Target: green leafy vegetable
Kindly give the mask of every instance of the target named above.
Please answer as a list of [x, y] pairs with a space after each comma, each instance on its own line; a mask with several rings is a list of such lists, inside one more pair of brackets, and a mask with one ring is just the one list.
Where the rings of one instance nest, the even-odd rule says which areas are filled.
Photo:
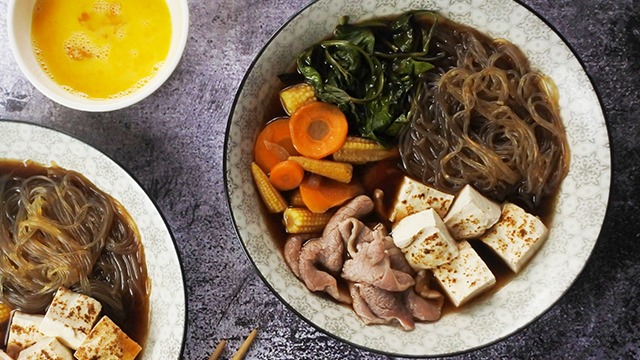
[[301, 53], [297, 60], [297, 70], [315, 89], [316, 95], [319, 100], [335, 104], [346, 114], [350, 124], [350, 131], [360, 136], [372, 139], [384, 144], [392, 142], [409, 119], [411, 96], [417, 83], [417, 78], [433, 68], [429, 51], [429, 42], [435, 25], [426, 28], [420, 24], [419, 17], [424, 15], [435, 16], [431, 11], [415, 11], [406, 13], [390, 21], [373, 21], [351, 24], [346, 16], [341, 18], [339, 24], [335, 29], [332, 38], [318, 43]]

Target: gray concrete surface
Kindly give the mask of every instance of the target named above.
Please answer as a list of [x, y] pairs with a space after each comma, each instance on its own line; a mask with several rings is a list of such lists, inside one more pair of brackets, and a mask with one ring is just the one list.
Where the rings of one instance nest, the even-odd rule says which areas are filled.
[[[137, 178], [158, 204], [175, 234], [178, 250], [184, 265], [188, 306], [188, 324], [183, 357], [187, 359], [206, 359], [220, 338], [229, 339], [227, 358], [254, 326], [262, 329], [247, 358], [256, 359], [385, 359], [389, 357], [354, 348], [317, 331], [288, 310], [265, 286], [255, 272], [237, 240], [229, 218], [224, 191], [222, 169], [224, 133], [232, 101], [246, 69], [261, 47], [285, 20], [306, 6], [307, 0], [236, 0], [232, 1], [194, 0], [190, 2], [191, 30], [185, 54], [178, 68], [166, 84], [150, 97], [135, 106], [116, 112], [91, 114], [71, 110], [53, 103], [33, 88], [21, 74], [9, 50], [6, 29], [7, 0], [0, 1], [0, 118], [24, 120], [65, 131], [93, 145], [119, 162]], [[525, 4], [538, 13], [562, 34], [584, 64], [601, 96], [611, 138], [614, 170], [610, 204], [600, 238], [584, 271], [562, 299], [534, 323], [507, 339], [456, 358], [550, 358], [603, 359], [640, 358], [640, 245], [639, 216], [640, 110], [640, 9], [637, 1], [604, 2], [595, 0], [525, 0]]]

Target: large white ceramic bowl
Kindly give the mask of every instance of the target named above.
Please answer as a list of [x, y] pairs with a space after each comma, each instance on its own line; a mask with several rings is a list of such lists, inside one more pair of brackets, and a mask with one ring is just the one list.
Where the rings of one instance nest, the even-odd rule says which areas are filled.
[[189, 25], [189, 12], [187, 0], [166, 0], [170, 12], [172, 27], [171, 43], [167, 57], [158, 71], [143, 87], [124, 96], [110, 99], [93, 99], [74, 94], [64, 89], [47, 75], [40, 66], [34, 54], [31, 37], [31, 29], [33, 9], [37, 0], [9, 0], [7, 17], [8, 35], [13, 55], [21, 70], [27, 78], [39, 91], [52, 100], [60, 104], [73, 109], [92, 112], [100, 112], [117, 110], [139, 102], [153, 93], [168, 79], [180, 61], [187, 41]]
[[[265, 46], [252, 64], [241, 85], [230, 116], [225, 147], [225, 172], [229, 204], [238, 235], [249, 257], [266, 283], [283, 302], [302, 318], [324, 332], [350, 344], [377, 352], [406, 356], [432, 356], [458, 353], [481, 347], [504, 338], [529, 324], [550, 308], [569, 288], [585, 265], [597, 240], [608, 202], [611, 168], [607, 129], [599, 100], [589, 79], [571, 50], [545, 22], [526, 8], [512, 0], [369, 0], [363, 2], [344, 0], [321, 0], [308, 6], [286, 23]], [[354, 21], [404, 12], [411, 9], [427, 9], [436, 10], [456, 21], [472, 26], [495, 37], [506, 38], [519, 46], [528, 56], [533, 66], [552, 77], [559, 89], [561, 112], [567, 132], [571, 151], [570, 170], [561, 188], [547, 242], [519, 275], [494, 294], [459, 311], [447, 314], [437, 322], [417, 324], [415, 331], [407, 332], [396, 326], [365, 326], [350, 309], [312, 293], [289, 270], [269, 230], [268, 221], [260, 214], [260, 200], [252, 182], [250, 171], [253, 144], [275, 94], [281, 86], [276, 76], [291, 67], [298, 53], [331, 33], [340, 15], [350, 15]]]
[[44, 165], [49, 165], [54, 162], [61, 167], [81, 173], [97, 186], [120, 202], [127, 210], [138, 227], [145, 253], [149, 278], [151, 282], [149, 331], [139, 360], [179, 359], [183, 348], [186, 324], [186, 300], [182, 270], [171, 233], [162, 216], [155, 205], [135, 179], [121, 167], [107, 156], [89, 145], [68, 135], [45, 127], [19, 122], [0, 120], [0, 159], [32, 160]]

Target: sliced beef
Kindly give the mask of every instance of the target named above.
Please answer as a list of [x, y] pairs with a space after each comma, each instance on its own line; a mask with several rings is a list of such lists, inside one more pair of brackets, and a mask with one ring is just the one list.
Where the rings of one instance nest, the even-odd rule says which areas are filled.
[[413, 276], [407, 273], [393, 269], [391, 263], [388, 252], [386, 250], [386, 236], [378, 230], [372, 231], [358, 220], [354, 219], [348, 219], [339, 225], [341, 235], [348, 240], [351, 258], [345, 262], [342, 271], [342, 277], [347, 280], [351, 281], [375, 286], [385, 290], [397, 292], [403, 291], [409, 288], [415, 284]]
[[439, 319], [441, 315], [442, 305], [443, 307], [444, 298], [440, 293], [440, 297], [432, 299], [426, 299], [419, 295], [412, 289], [408, 289], [405, 293], [404, 300], [406, 308], [410, 311], [414, 318], [423, 321], [435, 321]]
[[358, 251], [357, 247], [361, 243], [371, 243], [374, 239], [373, 231], [356, 218], [348, 218], [339, 223], [338, 230], [341, 237], [346, 244], [348, 256], [355, 257]]
[[[415, 325], [412, 315], [405, 305], [402, 293], [387, 291], [374, 286], [363, 284], [354, 284], [353, 286], [357, 292], [356, 296], [360, 297], [362, 301], [359, 305], [359, 310], [354, 309], [363, 320], [378, 323], [382, 320], [386, 323], [392, 323], [396, 321], [406, 330], [413, 330]], [[375, 318], [371, 318], [371, 314], [375, 315]], [[366, 304], [366, 308], [361, 307]]]
[[432, 286], [433, 281], [433, 275], [425, 270], [420, 270], [415, 277], [416, 284], [414, 288], [416, 292], [421, 296], [426, 299], [439, 299], [441, 298], [444, 302], [444, 295]]
[[408, 263], [404, 254], [395, 244], [390, 236], [386, 236], [384, 240], [385, 248], [390, 260], [391, 268], [414, 276], [415, 272], [412, 267]]
[[412, 313], [415, 318], [424, 321], [434, 321], [439, 319], [441, 315], [441, 311], [444, 303], [444, 295], [440, 292], [436, 290], [431, 286], [432, 281], [432, 275], [424, 270], [421, 270], [415, 277], [416, 284], [414, 288], [407, 290], [405, 294], [405, 303]]
[[310, 234], [299, 234], [290, 236], [289, 236], [285, 242], [283, 254], [284, 254], [285, 261], [292, 271], [296, 276], [296, 277], [300, 277], [299, 264], [301, 249], [304, 242], [313, 236]]
[[365, 324], [389, 324], [397, 321], [406, 330], [412, 330], [414, 327], [414, 319], [422, 321], [437, 321], [440, 317], [444, 299], [441, 295], [438, 299], [426, 299], [415, 292], [412, 287], [403, 292], [391, 292], [370, 285], [362, 284], [350, 283], [349, 287], [353, 302], [353, 308], [356, 313]]
[[[324, 291], [341, 303], [353, 303], [354, 310], [366, 324], [374, 324], [398, 322], [404, 329], [411, 330], [414, 326], [413, 318], [425, 321], [433, 321], [440, 317], [440, 313], [444, 299], [441, 293], [429, 288], [425, 272], [421, 272], [414, 279], [415, 273], [407, 263], [403, 253], [396, 247], [384, 226], [377, 226], [371, 229], [358, 220], [373, 210], [373, 201], [365, 196], [359, 196], [338, 210], [324, 230], [322, 237], [309, 240], [312, 235], [297, 235], [289, 237], [285, 243], [284, 252], [285, 259], [294, 274], [301, 279], [310, 291]], [[338, 286], [337, 276], [341, 273], [344, 279], [349, 281], [349, 294], [342, 292]], [[345, 247], [350, 255], [346, 261]]]
[[323, 237], [331, 235], [335, 232], [342, 221], [348, 218], [352, 218], [361, 219], [372, 211], [374, 207], [373, 201], [367, 195], [360, 195], [353, 199], [338, 210], [332, 217], [323, 231]]
[[375, 189], [373, 193], [373, 197], [374, 207], [376, 213], [384, 222], [383, 226], [391, 227], [391, 222], [387, 219], [389, 219], [389, 214], [386, 208], [384, 200], [385, 195], [383, 190], [379, 189]]
[[308, 241], [303, 246], [300, 253], [299, 268], [300, 277], [304, 282], [308, 289], [312, 291], [324, 291], [338, 301], [345, 303], [351, 303], [351, 297], [347, 294], [342, 293], [339, 289], [336, 278], [328, 272], [329, 270], [322, 266], [327, 263], [327, 255], [331, 256], [336, 247], [327, 247], [327, 245], [334, 245], [322, 240], [324, 238], [317, 238]]
[[355, 283], [349, 282], [349, 288], [352, 299], [353, 300], [352, 305], [355, 312], [365, 324], [369, 325], [372, 324], [384, 324], [388, 322], [387, 320], [381, 318], [374, 314], [365, 300], [360, 294], [359, 286], [358, 288]]
[[339, 290], [335, 276], [339, 275], [344, 263], [345, 253], [345, 243], [341, 236], [338, 226], [345, 218], [360, 218], [373, 211], [373, 203], [369, 197], [363, 195], [355, 198], [336, 211], [324, 229], [322, 237], [308, 241], [301, 247], [299, 262], [299, 276], [311, 291], [324, 291], [340, 302], [351, 303], [351, 297], [347, 294], [343, 294]]

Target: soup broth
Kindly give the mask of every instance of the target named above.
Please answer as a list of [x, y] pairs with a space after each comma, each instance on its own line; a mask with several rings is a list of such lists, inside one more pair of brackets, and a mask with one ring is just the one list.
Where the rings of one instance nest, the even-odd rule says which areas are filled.
[[[357, 177], [363, 178], [367, 196], [373, 197], [374, 190], [381, 189], [388, 195], [384, 197], [384, 205], [386, 209], [390, 209], [393, 196], [397, 191], [404, 175], [399, 160], [388, 160], [355, 169]], [[470, 240], [470, 243], [497, 279], [495, 285], [490, 289], [476, 298], [460, 307], [456, 307], [450, 302], [446, 300], [443, 309], [443, 314], [461, 311], [477, 302], [490, 296], [508, 284], [516, 275], [494, 251], [481, 241], [477, 240]], [[285, 242], [288, 236], [282, 224], [282, 216], [278, 214], [270, 214], [264, 206], [260, 206], [263, 217], [269, 220], [267, 224], [272, 237], [276, 242], [283, 258]], [[536, 210], [536, 215], [542, 219], [546, 226], [550, 227], [553, 219], [553, 210], [557, 197], [557, 193], [545, 198]], [[363, 219], [366, 224], [373, 225], [381, 223], [390, 228], [390, 223], [386, 217], [382, 217], [374, 212]], [[337, 278], [341, 292], [348, 293], [347, 283], [341, 278]], [[443, 291], [434, 279], [431, 284], [437, 291]], [[320, 295], [329, 298], [325, 293]]]
[[[366, 324], [390, 323], [397, 319], [407, 331], [414, 325], [401, 315], [414, 310], [408, 299], [419, 297], [421, 310], [412, 313], [419, 321], [435, 321], [443, 314], [460, 311], [502, 289], [517, 275], [502, 257], [480, 238], [492, 231], [499, 217], [505, 216], [499, 226], [510, 226], [500, 204], [512, 203], [520, 207], [528, 219], [549, 229], [560, 184], [568, 172], [569, 150], [559, 110], [557, 90], [552, 80], [531, 67], [524, 53], [513, 44], [503, 39], [492, 39], [476, 30], [426, 10], [359, 24], [339, 24], [332, 36], [308, 48], [297, 56], [294, 71], [280, 76], [284, 93], [300, 87], [302, 81], [313, 88], [314, 98], [309, 101], [329, 102], [344, 112], [349, 122], [349, 136], [374, 143], [376, 156], [385, 150], [398, 150], [395, 155], [383, 157], [342, 157], [336, 152], [321, 160], [350, 163], [352, 174], [348, 185], [362, 186], [361, 191], [345, 200], [336, 201], [320, 218], [304, 214], [312, 224], [340, 212], [338, 219], [347, 214], [359, 214], [340, 223], [340, 235], [335, 236], [336, 222], [325, 222], [323, 227], [303, 230], [289, 225], [297, 220], [286, 215], [293, 207], [313, 211], [312, 202], [331, 198], [337, 185], [322, 187], [305, 200], [304, 181], [294, 191], [281, 191], [282, 198], [288, 201], [277, 210], [273, 205], [263, 208], [264, 218], [271, 220], [269, 227], [290, 269], [313, 292], [351, 306]], [[460, 251], [478, 256], [484, 264], [471, 270], [485, 275], [453, 278], [452, 282], [468, 280], [484, 292], [470, 292], [461, 300], [442, 277], [446, 266], [454, 261], [436, 263], [429, 255], [447, 256], [443, 245], [420, 235], [436, 227], [426, 215], [410, 224], [411, 229], [391, 230], [402, 221], [393, 215], [399, 210], [412, 214], [425, 209], [429, 191], [418, 193], [419, 185], [408, 185], [408, 179], [444, 193], [428, 207], [437, 207], [442, 198], [454, 198], [468, 185], [493, 202], [491, 223], [470, 234], [458, 235], [456, 240], [444, 230], [438, 239], [450, 237]], [[290, 138], [295, 137], [293, 121], [305, 109], [289, 111], [281, 92], [267, 108], [265, 120], [290, 115]], [[400, 275], [391, 284], [378, 279], [388, 279], [388, 269], [414, 277], [415, 285], [400, 286]], [[545, 230], [526, 240], [541, 245], [549, 234]], [[518, 250], [524, 263], [537, 248], [531, 247]], [[453, 272], [462, 273], [475, 264], [456, 262]], [[273, 156], [284, 162], [283, 149], [273, 146]], [[318, 176], [319, 170], [308, 168], [305, 180]], [[408, 196], [400, 202], [396, 197], [401, 185]], [[345, 141], [346, 153], [358, 147]], [[367, 236], [379, 230], [378, 224], [385, 225], [382, 234]], [[412, 16], [416, 18], [417, 26], [407, 26]], [[260, 195], [267, 192], [256, 179]], [[451, 232], [460, 222], [446, 225]], [[475, 215], [466, 214], [465, 221], [473, 221]], [[366, 67], [374, 61], [381, 66]]]

